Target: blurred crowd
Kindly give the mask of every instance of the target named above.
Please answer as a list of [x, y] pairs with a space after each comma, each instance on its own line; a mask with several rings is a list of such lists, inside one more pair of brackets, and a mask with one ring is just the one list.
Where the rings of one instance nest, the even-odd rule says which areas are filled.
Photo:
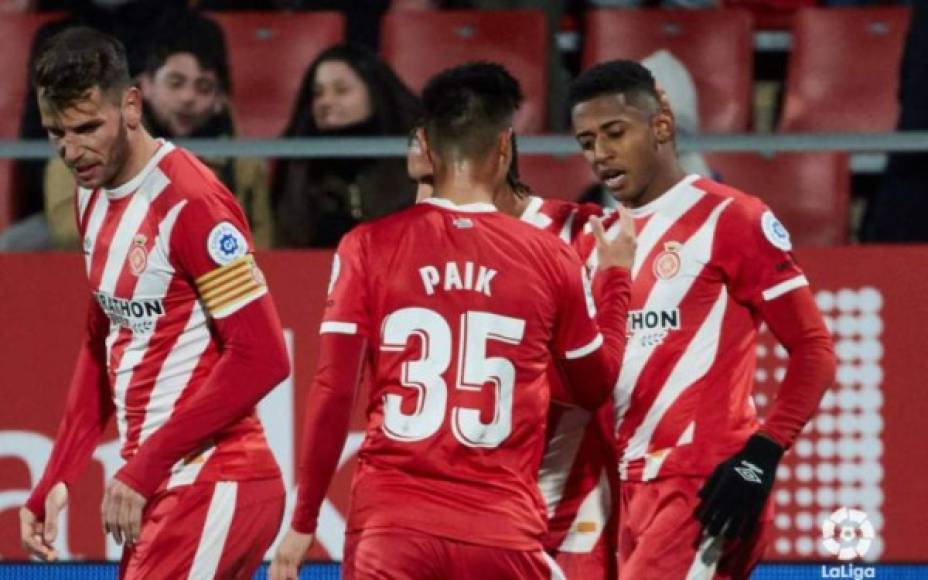
[[[307, 64], [282, 137], [349, 136], [408, 136], [414, 129], [420, 114], [419, 98], [378, 55], [380, 20], [388, 11], [531, 8], [544, 11], [553, 36], [573, 27], [587, 8], [673, 7], [678, 8], [743, 7], [771, 11], [787, 11], [809, 5], [905, 4], [858, 0], [557, 0], [193, 0], [7, 0], [5, 8], [60, 12], [62, 16], [41, 27], [34, 38], [31, 54], [49, 37], [67, 26], [86, 25], [119, 37], [127, 47], [130, 66], [145, 99], [145, 125], [154, 136], [170, 139], [194, 137], [235, 137], [237, 132], [231, 107], [232, 79], [223, 28], [203, 13], [237, 10], [339, 10], [346, 15], [346, 42], [328, 48]], [[356, 223], [379, 217], [415, 202], [416, 188], [403, 158], [279, 159], [270, 161], [240, 157], [204, 159], [235, 194], [250, 220], [259, 248], [333, 247]], [[0, 249], [65, 249], [79, 246], [73, 215], [73, 180], [61, 160], [17, 162], [17, 222], [0, 234]], [[875, 241], [928, 240], [921, 216], [926, 216], [924, 154], [894, 155], [861, 227], [860, 238]], [[902, 70], [900, 129], [928, 129], [925, 64], [928, 57], [924, 35], [926, 10], [916, 2]], [[700, 133], [696, 89], [685, 66], [669, 52], [661, 50], [642, 60], [668, 94], [682, 135]], [[577, 71], [579, 64], [564, 53], [562, 42], [552, 38], [549, 71], [550, 87], [547, 126], [550, 131], [564, 130], [563, 96], [558, 92]], [[44, 139], [34, 92], [30, 87], [24, 104], [19, 136], [24, 139]], [[712, 175], [704, 159], [696, 153], [681, 156], [688, 172]], [[593, 187], [583, 199], [608, 204], [611, 200]]]

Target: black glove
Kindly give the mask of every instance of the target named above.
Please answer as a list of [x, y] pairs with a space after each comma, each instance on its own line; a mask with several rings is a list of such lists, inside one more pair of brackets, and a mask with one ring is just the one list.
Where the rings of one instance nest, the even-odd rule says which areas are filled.
[[754, 531], [774, 483], [776, 470], [785, 449], [766, 437], [755, 434], [748, 439], [744, 447], [736, 454], [716, 467], [698, 494], [702, 500], [696, 512], [696, 517], [710, 536], [717, 536], [724, 530], [725, 537], [748, 539]]

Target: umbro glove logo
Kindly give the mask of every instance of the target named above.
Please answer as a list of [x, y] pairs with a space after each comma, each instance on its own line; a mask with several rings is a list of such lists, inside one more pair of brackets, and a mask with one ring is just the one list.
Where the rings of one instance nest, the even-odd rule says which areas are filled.
[[741, 462], [741, 466], [733, 468], [744, 480], [752, 483], [761, 484], [762, 482], [761, 476], [763, 476], [763, 471], [755, 465], [747, 461], [743, 460]]

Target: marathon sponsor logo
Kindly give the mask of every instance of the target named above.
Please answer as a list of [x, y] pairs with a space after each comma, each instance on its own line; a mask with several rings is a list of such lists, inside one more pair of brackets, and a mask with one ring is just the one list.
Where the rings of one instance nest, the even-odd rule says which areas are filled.
[[680, 330], [680, 312], [678, 308], [671, 310], [633, 310], [628, 312], [628, 333], [635, 333], [643, 331], [658, 330]]
[[111, 296], [97, 291], [94, 296], [104, 313], [108, 316], [112, 323], [126, 328], [136, 332], [145, 333], [153, 331], [156, 319], [165, 314], [165, 307], [162, 299], [124, 299]]

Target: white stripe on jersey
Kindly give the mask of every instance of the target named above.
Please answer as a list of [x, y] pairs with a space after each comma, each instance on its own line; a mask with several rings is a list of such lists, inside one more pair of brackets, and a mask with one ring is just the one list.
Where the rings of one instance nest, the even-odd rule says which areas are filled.
[[100, 229], [109, 204], [108, 198], [101, 192], [98, 196], [86, 225], [84, 239], [90, 239], [92, 243], [90, 247], [85, 249], [85, 254], [84, 254], [88, 275], [90, 274], [93, 254]]
[[559, 234], [560, 239], [566, 243], [571, 244], [573, 240], [571, 235], [577, 211], [576, 209], [572, 209], [565, 221]]
[[235, 512], [238, 484], [234, 482], [216, 482], [205, 522], [188, 578], [192, 580], [213, 580], [218, 567]]
[[699, 328], [675, 366], [644, 419], [631, 438], [621, 460], [626, 461], [644, 456], [647, 452], [652, 437], [660, 421], [671, 406], [685, 390], [703, 377], [710, 369], [716, 357], [721, 333], [721, 327], [728, 301], [728, 292], [723, 286], [705, 321]]
[[555, 432], [549, 440], [541, 465], [539, 473], [539, 488], [547, 507], [547, 516], [549, 520], [554, 514], [563, 497], [564, 489], [591, 417], [591, 413], [579, 407], [571, 407], [564, 410], [559, 418]]
[[632, 279], [637, 278], [641, 266], [659, 240], [663, 237], [666, 232], [701, 199], [706, 195], [704, 191], [691, 187], [687, 179], [676, 186], [684, 188], [677, 195], [670, 191], [661, 196], [667, 200], [673, 195], [673, 204], [664, 211], [658, 212], [651, 216], [637, 239], [636, 259], [633, 266]]
[[[694, 265], [699, 269], [675, 277], [669, 280], [657, 279], [645, 303], [644, 310], [654, 309], [659, 304], [662, 308], [669, 309], [678, 307], [688, 293], [704, 266], [710, 259], [716, 226], [721, 213], [733, 200], [727, 199], [717, 205], [697, 232], [691, 236], [680, 250], [681, 263]], [[616, 425], [617, 431], [623, 420], [634, 388], [644, 368], [658, 345], [635, 340], [633, 334], [627, 343], [625, 355], [614, 393]], [[650, 252], [639, 243], [636, 253], [636, 263], [642, 262], [649, 254], [643, 252]], [[646, 232], [655, 218], [652, 218], [645, 227]]]
[[[610, 486], [607, 473], [603, 469], [597, 484], [587, 495], [579, 507], [569, 532], [559, 547], [559, 551], [574, 553], [588, 553], [592, 552], [603, 533], [608, 517], [612, 510]], [[595, 530], [579, 530], [580, 524], [595, 523]]]
[[156, 168], [150, 174], [150, 185], [147, 179], [144, 186], [146, 191], [151, 187], [151, 195], [135, 195], [130, 199], [129, 204], [121, 218], [110, 245], [105, 267], [97, 290], [107, 294], [113, 294], [117, 283], [125, 265], [127, 255], [132, 244], [134, 236], [149, 212], [152, 202], [170, 183], [168, 179], [161, 171]]
[[320, 330], [320, 334], [330, 333], [345, 334], [354, 335], [352, 334], [357, 334], [357, 324], [355, 323], [329, 321], [321, 323]]
[[186, 458], [180, 460], [172, 467], [171, 474], [166, 485], [166, 489], [171, 489], [179, 486], [191, 484], [195, 482], [200, 471], [207, 462], [217, 447], [214, 445], [201, 452], [194, 461], [185, 462]]
[[550, 571], [550, 580], [567, 580], [566, 576], [554, 559], [546, 552], [543, 549], [540, 554], [549, 567]]
[[762, 296], [765, 301], [770, 301], [795, 289], [809, 285], [807, 278], [803, 275], [801, 275], [780, 283], [762, 292]]
[[77, 191], [78, 201], [78, 210], [77, 219], [79, 224], [83, 219], [89, 202], [94, 190], [85, 188], [79, 187]]
[[211, 336], [207, 324], [207, 318], [200, 302], [195, 301], [186, 325], [174, 346], [162, 365], [147, 404], [139, 441], [140, 445], [158, 428], [166, 422], [173, 412], [175, 403], [189, 383], [190, 378], [200, 361], [201, 356], [210, 344]]
[[598, 333], [591, 342], [586, 345], [570, 351], [567, 351], [564, 355], [566, 359], [571, 360], [581, 358], [588, 355], [601, 347], [604, 341], [602, 334]]

